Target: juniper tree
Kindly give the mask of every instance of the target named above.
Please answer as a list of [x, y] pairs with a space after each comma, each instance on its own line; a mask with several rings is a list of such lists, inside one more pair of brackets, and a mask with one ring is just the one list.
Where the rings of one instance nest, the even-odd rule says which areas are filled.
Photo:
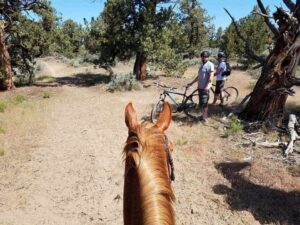
[[[271, 116], [275, 113], [284, 111], [288, 95], [293, 94], [292, 86], [300, 86], [300, 79], [296, 73], [299, 64], [300, 52], [300, 0], [293, 1], [291, 0], [282, 0], [288, 9], [288, 11], [279, 6], [272, 16], [269, 16], [267, 11], [261, 0], [256, 0], [260, 9], [259, 14], [264, 17], [264, 21], [272, 32], [274, 36], [274, 47], [268, 56], [257, 55], [253, 50], [251, 42], [239, 31], [239, 28], [234, 19], [230, 14], [239, 37], [243, 41], [248, 57], [259, 62], [262, 66], [262, 71], [249, 100], [242, 114], [250, 121], [257, 120], [263, 120]], [[274, 19], [277, 25], [273, 24], [270, 19]]]
[[28, 12], [32, 12], [34, 13], [38, 12], [38, 8], [42, 8], [46, 10], [48, 5], [49, 7], [49, 2], [45, 0], [2, 0], [0, 3], [0, 43], [1, 73], [0, 84], [1, 88], [7, 89], [9, 90], [14, 88], [13, 75], [13, 68], [18, 68], [22, 72], [28, 72], [31, 76], [33, 73], [33, 60], [34, 54], [29, 47], [28, 49], [23, 42], [24, 38], [22, 31], [22, 24], [31, 19]]
[[[96, 62], [102, 65], [113, 65], [116, 59], [125, 60], [135, 57], [135, 61], [133, 71], [138, 80], [144, 80], [146, 77], [146, 66], [147, 62], [152, 61], [170, 68], [179, 65], [181, 58], [179, 54], [186, 50], [188, 43], [198, 47], [198, 42], [202, 41], [203, 32], [197, 33], [189, 40], [189, 31], [185, 25], [186, 15], [180, 11], [175, 12], [174, 7], [174, 3], [168, 0], [144, 0], [140, 1], [126, 0], [108, 0], [105, 5], [104, 10], [97, 19], [93, 20], [90, 25], [90, 36], [86, 47], [92, 52], [98, 55]], [[198, 25], [205, 26], [202, 24], [198, 23]], [[197, 15], [202, 13], [201, 10]]]

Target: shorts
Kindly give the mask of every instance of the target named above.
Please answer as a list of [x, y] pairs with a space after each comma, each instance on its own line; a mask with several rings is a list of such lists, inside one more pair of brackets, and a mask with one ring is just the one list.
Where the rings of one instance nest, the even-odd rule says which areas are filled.
[[209, 96], [209, 91], [210, 90], [206, 91], [203, 89], [198, 89], [199, 97], [199, 105], [202, 107], [206, 107], [208, 106]]
[[224, 88], [225, 82], [224, 80], [218, 80], [217, 82], [216, 80], [216, 85], [215, 94], [220, 94], [222, 89]]

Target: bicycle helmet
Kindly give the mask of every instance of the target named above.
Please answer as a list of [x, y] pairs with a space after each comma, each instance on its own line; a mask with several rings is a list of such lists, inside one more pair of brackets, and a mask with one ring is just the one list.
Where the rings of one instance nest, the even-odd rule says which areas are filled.
[[202, 51], [204, 52], [201, 52], [200, 56], [203, 57], [209, 57], [210, 55], [211, 54], [207, 51]]
[[224, 52], [219, 52], [218, 54], [218, 58], [225, 58], [226, 56]]

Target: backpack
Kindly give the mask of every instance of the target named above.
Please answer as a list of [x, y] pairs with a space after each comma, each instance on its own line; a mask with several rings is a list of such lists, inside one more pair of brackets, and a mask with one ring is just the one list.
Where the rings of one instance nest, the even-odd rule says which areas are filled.
[[230, 76], [231, 72], [231, 67], [229, 63], [228, 62], [224, 62], [226, 63], [226, 69], [227, 70], [223, 71], [222, 76]]

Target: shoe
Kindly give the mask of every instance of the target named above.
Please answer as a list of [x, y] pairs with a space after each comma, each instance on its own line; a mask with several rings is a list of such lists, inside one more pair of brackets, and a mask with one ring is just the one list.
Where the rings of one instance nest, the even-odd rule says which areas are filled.
[[204, 124], [208, 124], [206, 123], [208, 122], [206, 118], [202, 118], [201, 122]]
[[203, 119], [203, 118], [202, 114], [198, 116], [198, 121], [202, 121]]

